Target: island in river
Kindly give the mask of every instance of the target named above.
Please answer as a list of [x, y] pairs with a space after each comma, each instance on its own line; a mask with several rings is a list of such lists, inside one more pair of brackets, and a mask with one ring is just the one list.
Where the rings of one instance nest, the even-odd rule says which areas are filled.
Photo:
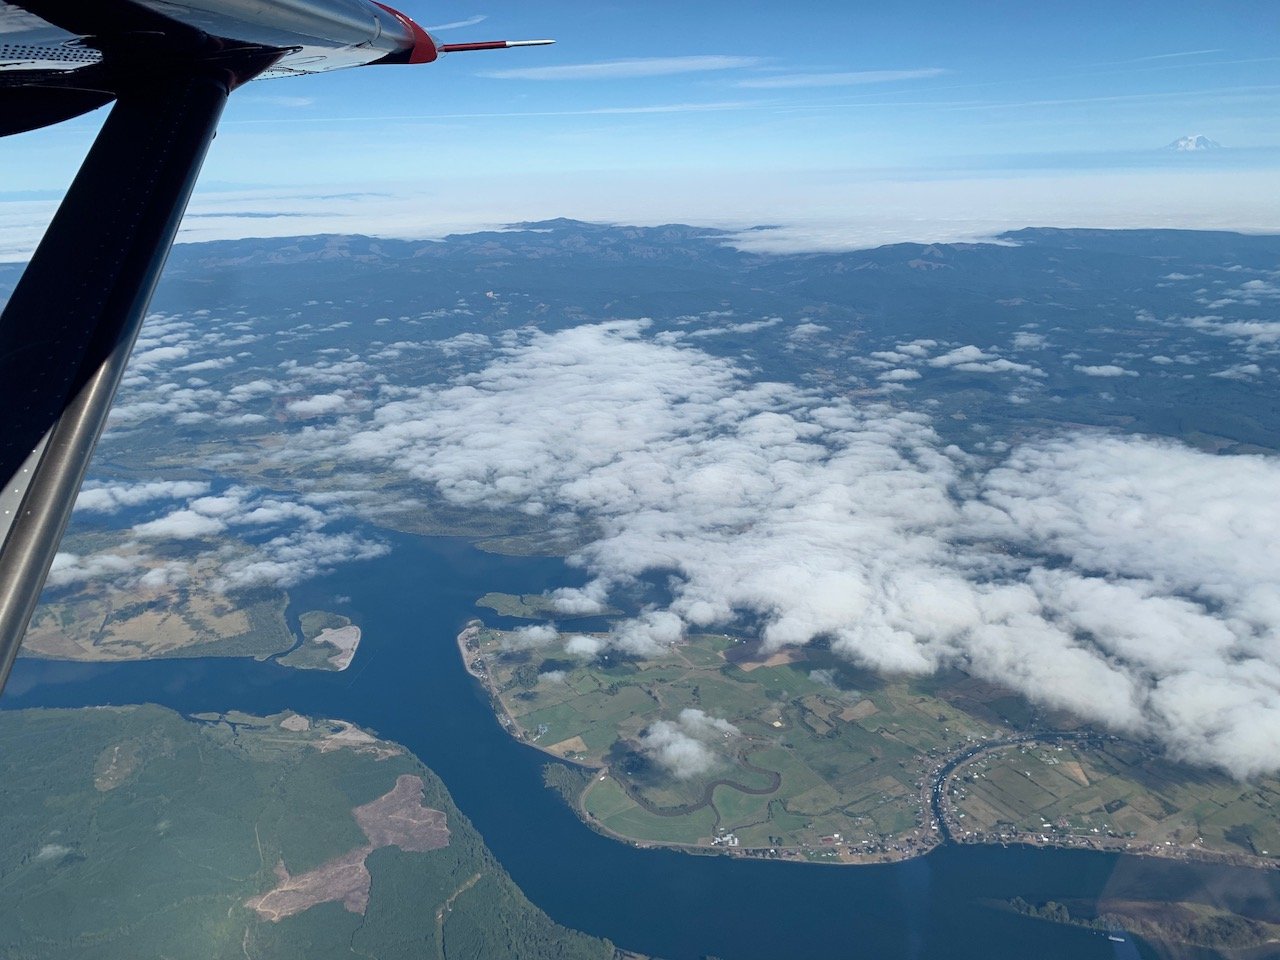
[[302, 642], [278, 661], [283, 665], [303, 669], [320, 669], [340, 672], [347, 669], [353, 661], [362, 637], [361, 629], [346, 616], [324, 611], [308, 611], [301, 614], [299, 618], [302, 635]]
[[694, 635], [652, 659], [624, 657], [613, 651], [591, 660], [531, 647], [523, 634], [491, 629], [474, 620], [457, 638], [467, 669], [484, 684], [504, 726], [513, 736], [577, 768], [576, 779], [559, 769], [548, 777], [592, 827], [630, 842], [736, 855], [834, 863], [877, 863], [917, 857], [945, 841], [1015, 843], [1106, 850], [1270, 867], [1280, 865], [1280, 780], [1263, 778], [1247, 783], [1164, 759], [1153, 747], [1097, 731], [1068, 714], [1041, 711], [1010, 691], [955, 671], [928, 677], [883, 677], [861, 670], [817, 645], [768, 652], [753, 642], [725, 635]]
[[42, 957], [317, 958], [350, 956], [563, 958], [613, 960], [613, 945], [557, 925], [526, 899], [455, 807], [440, 781], [408, 751], [348, 723], [285, 713], [270, 717], [212, 713], [188, 719], [158, 705], [0, 712], [0, 798], [7, 812], [0, 824], [0, 955], [13, 960]]

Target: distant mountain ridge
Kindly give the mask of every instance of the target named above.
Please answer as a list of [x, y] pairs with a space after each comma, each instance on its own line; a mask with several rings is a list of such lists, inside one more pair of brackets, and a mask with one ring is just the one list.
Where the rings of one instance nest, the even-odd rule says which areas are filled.
[[[1105, 229], [1030, 227], [1000, 233], [986, 241], [938, 243], [908, 242], [840, 252], [763, 254], [741, 251], [732, 246], [730, 231], [673, 223], [656, 227], [594, 223], [565, 219], [511, 224], [503, 229], [454, 234], [439, 240], [415, 240], [336, 234], [212, 241], [177, 245], [171, 258], [175, 280], [187, 270], [229, 269], [256, 272], [280, 265], [329, 264], [323, 282], [335, 281], [364, 265], [464, 264], [492, 275], [486, 282], [510, 286], [515, 278], [503, 274], [522, 263], [536, 263], [548, 269], [553, 263], [572, 272], [566, 279], [580, 284], [585, 278], [573, 271], [649, 267], [743, 270], [802, 268], [813, 262], [847, 270], [873, 263], [883, 268], [897, 265], [905, 269], [919, 257], [944, 263], [958, 256], [983, 259], [1000, 258], [1002, 246], [1106, 249], [1140, 257], [1152, 253], [1190, 255], [1210, 242], [1215, 250], [1229, 257], [1261, 245], [1271, 249], [1276, 238], [1232, 232], [1167, 229]], [[22, 265], [0, 265], [0, 297], [4, 292], [7, 268], [17, 275]]]

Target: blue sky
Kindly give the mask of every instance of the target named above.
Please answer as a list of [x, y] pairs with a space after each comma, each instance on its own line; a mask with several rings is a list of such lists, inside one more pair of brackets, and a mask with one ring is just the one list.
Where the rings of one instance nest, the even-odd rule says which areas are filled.
[[[429, 67], [384, 67], [252, 84], [233, 96], [196, 204], [247, 190], [263, 203], [269, 194], [363, 192], [410, 199], [435, 224], [457, 226], [528, 214], [747, 222], [777, 219], [793, 208], [799, 219], [838, 219], [889, 195], [874, 215], [925, 217], [949, 196], [1007, 219], [1018, 213], [1060, 219], [1066, 179], [1079, 187], [1078, 217], [1102, 225], [1124, 225], [1130, 206], [1138, 220], [1148, 196], [1166, 201], [1160, 224], [1280, 228], [1274, 200], [1249, 201], [1280, 182], [1280, 5], [1272, 3], [914, 3], [649, 2], [435, 3], [401, 0], [403, 10], [428, 27], [463, 23], [437, 33], [444, 41], [554, 36], [557, 47], [453, 55]], [[0, 143], [4, 197], [55, 195], [66, 186], [99, 121], [97, 116]], [[1207, 157], [1170, 157], [1158, 149], [1181, 135], [1204, 133], [1229, 149]], [[1000, 213], [1001, 184], [1015, 181], [1021, 207]], [[376, 232], [378, 216], [351, 209], [346, 225]], [[909, 184], [922, 181], [953, 184], [952, 194], [922, 188], [916, 210]], [[1206, 221], [1205, 204], [1217, 197], [1217, 217]], [[398, 217], [393, 232], [413, 231]]]

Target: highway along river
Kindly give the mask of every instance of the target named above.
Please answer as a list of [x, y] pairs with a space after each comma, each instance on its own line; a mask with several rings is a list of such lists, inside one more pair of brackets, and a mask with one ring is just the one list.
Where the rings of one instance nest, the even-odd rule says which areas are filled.
[[[479, 552], [463, 541], [384, 535], [395, 547], [386, 558], [353, 566], [293, 590], [293, 610], [342, 609], [361, 625], [365, 634], [354, 663], [346, 673], [319, 673], [236, 659], [177, 660], [108, 665], [19, 660], [0, 708], [157, 702], [186, 713], [237, 710], [266, 715], [285, 709], [352, 721], [410, 748], [441, 776], [458, 804], [529, 897], [561, 923], [609, 938], [624, 947], [673, 960], [693, 960], [709, 955], [731, 960], [870, 958], [916, 960], [1062, 960], [1163, 955], [1151, 947], [1112, 943], [1096, 933], [1025, 918], [985, 904], [1018, 896], [1030, 901], [1119, 897], [1194, 899], [1213, 890], [1214, 902], [1280, 918], [1280, 873], [1162, 861], [1082, 851], [947, 844], [918, 860], [883, 866], [802, 865], [638, 849], [592, 832], [541, 780], [544, 756], [506, 736], [481, 691], [460, 662], [454, 636], [476, 612], [473, 599], [490, 590], [530, 592], [577, 581], [578, 575], [556, 560], [499, 557]], [[1182, 951], [1179, 957], [1206, 958], [1212, 954]], [[338, 595], [352, 600], [335, 608]]]

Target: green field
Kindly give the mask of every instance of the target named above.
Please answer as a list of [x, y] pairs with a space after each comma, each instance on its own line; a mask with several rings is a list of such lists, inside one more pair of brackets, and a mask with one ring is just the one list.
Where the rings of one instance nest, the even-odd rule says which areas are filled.
[[[604, 780], [594, 779], [583, 797], [584, 812], [603, 828], [630, 839], [707, 846], [717, 834], [737, 836], [739, 847], [838, 850], [843, 858], [881, 857], [895, 844], [920, 842], [924, 817], [921, 785], [932, 763], [929, 754], [960, 748], [972, 738], [998, 735], [1000, 727], [906, 681], [886, 681], [856, 670], [821, 650], [807, 650], [803, 662], [760, 664], [744, 644], [726, 636], [696, 636], [667, 656], [655, 660], [588, 663], [503, 650], [504, 634], [485, 630], [476, 641], [501, 700], [529, 742], [564, 757], [608, 769]], [[648, 755], [641, 742], [654, 721], [676, 721], [687, 708], [730, 722], [738, 732], [709, 741], [710, 766], [690, 776], [672, 776]]]
[[[319, 958], [361, 956], [418, 958], [489, 957], [606, 960], [615, 954], [610, 944], [557, 926], [525, 899], [454, 806], [439, 780], [408, 752], [342, 723], [282, 715], [266, 719], [239, 715], [188, 720], [159, 706], [0, 712], [0, 914], [0, 955], [9, 960], [44, 958]], [[360, 911], [322, 897], [275, 922], [250, 908], [249, 901], [278, 887], [277, 864], [293, 876], [322, 874], [345, 855], [365, 852], [367, 902]], [[414, 805], [442, 812], [447, 845], [412, 852], [369, 835], [353, 811], [391, 793], [409, 780]]]
[[964, 816], [964, 828], [996, 838], [1034, 835], [1055, 838], [1120, 837], [1136, 845], [1194, 848], [1280, 860], [1280, 781], [1265, 777], [1244, 785], [1216, 772], [1153, 759], [1146, 752], [1122, 741], [1084, 749], [1072, 744], [1010, 748], [1000, 756], [979, 758], [964, 767], [954, 784], [953, 804]]
[[[495, 592], [491, 592], [476, 600], [476, 606], [492, 610], [500, 616], [528, 619], [543, 619], [554, 616], [558, 619], [573, 619], [573, 616], [558, 611], [553, 597], [542, 594], [533, 594], [517, 595]], [[604, 614], [617, 614], [615, 610], [605, 610]]]
[[[775, 850], [771, 855], [861, 861], [909, 856], [936, 843], [924, 797], [934, 772], [946, 759], [983, 743], [1040, 731], [1087, 730], [1071, 716], [1045, 712], [1006, 690], [955, 671], [925, 678], [883, 677], [859, 670], [816, 645], [771, 656], [747, 642], [723, 635], [694, 635], [659, 658], [580, 660], [521, 648], [502, 632], [478, 628], [467, 642], [469, 663], [478, 658], [485, 682], [522, 739], [553, 754], [597, 769], [577, 803], [591, 823], [629, 840], [705, 847], [734, 837], [737, 851]], [[1220, 775], [1163, 760], [1144, 745], [1101, 739], [1096, 745], [1037, 743], [983, 753], [949, 777], [953, 833], [961, 840], [1013, 839], [1136, 848], [1165, 853], [1191, 849], [1280, 860], [1280, 784], [1271, 778], [1243, 785]], [[664, 725], [680, 733], [681, 713], [690, 709], [732, 725], [732, 734], [702, 731], [697, 753], [706, 761], [693, 770], [671, 767], [652, 733]]]

